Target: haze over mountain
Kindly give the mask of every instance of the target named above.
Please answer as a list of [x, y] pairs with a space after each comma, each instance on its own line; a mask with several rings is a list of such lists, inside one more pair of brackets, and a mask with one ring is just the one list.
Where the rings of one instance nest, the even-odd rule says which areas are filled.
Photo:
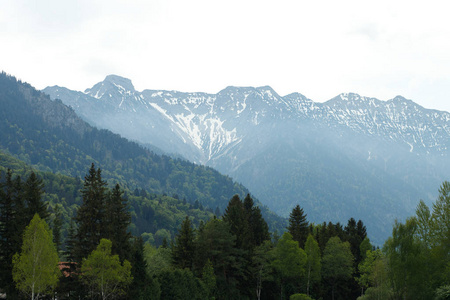
[[450, 144], [450, 113], [426, 109], [400, 96], [386, 102], [350, 93], [340, 95], [324, 103], [317, 103], [298, 93], [282, 97], [269, 87], [228, 87], [216, 94], [152, 90], [136, 91], [129, 79], [111, 75], [84, 92], [72, 91], [62, 87], [47, 87], [44, 92], [72, 107], [83, 119], [100, 128], [105, 128], [143, 144], [151, 144], [168, 153], [176, 153], [194, 162], [211, 166], [244, 184], [267, 206], [282, 215], [287, 216], [294, 205], [299, 204], [304, 208], [310, 221], [319, 222], [326, 220], [345, 222], [351, 217], [364, 220], [374, 240], [381, 241], [390, 234], [392, 220], [411, 215], [420, 198], [428, 203], [435, 198], [440, 183], [450, 177], [448, 148]]
[[[98, 130], [81, 119], [75, 112], [60, 101], [51, 101], [49, 96], [20, 81], [2, 72], [0, 78], [0, 166], [4, 164], [4, 157], [12, 156], [37, 170], [66, 175], [82, 179], [93, 163], [102, 170], [103, 178], [112, 186], [118, 183], [125, 189], [141, 195], [148, 193], [173, 196], [185, 207], [201, 205], [211, 212], [218, 208], [222, 213], [235, 193], [243, 197], [250, 192], [243, 186], [213, 169], [183, 160], [155, 154], [141, 146], [107, 130]], [[154, 214], [145, 202], [140, 201], [136, 206], [135, 225], [143, 232], [151, 232]], [[261, 210], [272, 229], [285, 227], [285, 220], [271, 212], [265, 207], [261, 206]], [[164, 218], [174, 220], [173, 212], [164, 211]], [[65, 204], [66, 198], [52, 199], [56, 203]], [[175, 231], [184, 216], [170, 228]], [[73, 211], [72, 202], [69, 207], [63, 207]], [[72, 197], [77, 192], [75, 188], [71, 193]], [[57, 183], [58, 187], [65, 184]]]

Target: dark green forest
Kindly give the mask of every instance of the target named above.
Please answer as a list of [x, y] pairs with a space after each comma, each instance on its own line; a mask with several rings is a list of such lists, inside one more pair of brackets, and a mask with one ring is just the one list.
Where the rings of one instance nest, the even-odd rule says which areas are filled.
[[[16, 275], [15, 257], [26, 251], [26, 233], [37, 215], [52, 227], [50, 243], [62, 263], [55, 285], [47, 287], [42, 293], [51, 298], [57, 295], [58, 299], [318, 299], [446, 299], [450, 296], [449, 279], [449, 244], [450, 182], [443, 182], [439, 195], [431, 210], [422, 201], [417, 208], [417, 213], [403, 224], [398, 222], [393, 226], [392, 235], [381, 249], [372, 246], [367, 236], [364, 222], [350, 219], [345, 226], [337, 223], [310, 224], [303, 209], [298, 205], [292, 210], [286, 230], [281, 236], [270, 232], [266, 222], [249, 194], [242, 200], [237, 194], [231, 198], [222, 216], [208, 215], [194, 226], [195, 215], [186, 215], [177, 227], [173, 236], [164, 236], [159, 247], [153, 238], [144, 243], [143, 236], [132, 235], [132, 212], [129, 208], [129, 202], [118, 184], [111, 188], [103, 179], [101, 171], [92, 164], [81, 184], [81, 200], [70, 223], [67, 236], [61, 235], [63, 219], [61, 211], [44, 200], [45, 183], [32, 169], [27, 176], [14, 175], [10, 168], [2, 172], [0, 188], [0, 289], [8, 295], [8, 299], [25, 299], [30, 292], [20, 284], [21, 278]], [[99, 257], [108, 258], [109, 264], [95, 265]], [[99, 283], [98, 276], [109, 279], [109, 285]]]

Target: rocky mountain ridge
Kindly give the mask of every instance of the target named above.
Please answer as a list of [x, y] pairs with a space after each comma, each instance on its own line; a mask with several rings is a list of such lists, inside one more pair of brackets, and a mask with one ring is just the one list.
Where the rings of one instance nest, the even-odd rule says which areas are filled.
[[[211, 166], [243, 183], [265, 204], [285, 217], [298, 202], [315, 222], [322, 220], [344, 221], [350, 217], [366, 219], [381, 231], [388, 229], [395, 218], [401, 219], [411, 214], [419, 200], [432, 201], [441, 182], [449, 177], [450, 116], [448, 112], [426, 109], [415, 103], [400, 96], [384, 101], [351, 93], [341, 94], [324, 103], [318, 103], [298, 93], [280, 96], [271, 87], [227, 87], [216, 94], [155, 90], [135, 91], [131, 80], [110, 74], [101, 82], [82, 93], [55, 86], [44, 89], [53, 99], [60, 99], [75, 110], [84, 119], [97, 127], [109, 129], [129, 139], [145, 144], [151, 144], [168, 153], [176, 153], [194, 162]], [[384, 232], [379, 237], [387, 236], [390, 232]]]
[[[403, 143], [409, 147], [411, 152], [437, 151], [446, 156], [450, 138], [450, 113], [426, 109], [415, 103], [400, 96], [387, 101], [370, 98], [351, 93], [344, 93], [324, 103], [317, 103], [298, 93], [281, 97], [269, 86], [256, 88], [242, 87], [228, 87], [216, 94], [198, 93], [185, 93], [174, 91], [145, 90], [141, 92], [134, 90], [131, 80], [109, 74], [105, 80], [82, 93], [78, 92], [75, 97], [67, 97], [68, 90], [58, 87], [50, 87], [43, 90], [54, 98], [59, 98], [83, 115], [87, 115], [91, 104], [100, 105], [105, 112], [118, 115], [128, 113], [137, 114], [130, 119], [130, 124], [144, 112], [149, 115], [159, 114], [164, 117], [172, 132], [186, 144], [197, 151], [197, 162], [206, 164], [227, 149], [240, 142], [245, 134], [246, 126], [257, 126], [262, 123], [286, 119], [316, 122], [318, 126], [350, 128], [356, 132], [380, 137], [384, 139]], [[147, 139], [135, 137], [139, 142], [152, 143], [151, 136]], [[163, 147], [167, 152], [172, 152], [172, 147]], [[148, 121], [142, 126], [155, 126]], [[101, 100], [96, 104], [90, 97]], [[117, 130], [119, 134], [129, 135]]]

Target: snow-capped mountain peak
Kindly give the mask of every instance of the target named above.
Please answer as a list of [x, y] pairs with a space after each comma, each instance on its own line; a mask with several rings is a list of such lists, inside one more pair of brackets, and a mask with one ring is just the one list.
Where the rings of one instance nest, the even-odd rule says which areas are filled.
[[105, 80], [96, 84], [91, 88], [85, 89], [85, 94], [89, 95], [97, 99], [101, 99], [106, 96], [107, 99], [116, 97], [120, 95], [124, 96], [128, 96], [133, 94], [136, 92], [132, 83], [131, 80], [126, 78], [115, 75], [107, 75]]

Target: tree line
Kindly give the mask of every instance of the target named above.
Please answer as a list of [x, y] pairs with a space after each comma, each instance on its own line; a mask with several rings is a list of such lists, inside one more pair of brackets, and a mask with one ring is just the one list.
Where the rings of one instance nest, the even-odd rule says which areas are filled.
[[68, 236], [64, 239], [60, 236], [61, 217], [50, 217], [47, 206], [42, 199], [44, 184], [33, 172], [25, 181], [8, 170], [0, 183], [0, 290], [13, 300], [22, 298], [41, 299], [55, 297], [61, 299], [329, 299], [447, 299], [450, 293], [447, 281], [450, 274], [448, 216], [450, 212], [450, 183], [444, 181], [438, 199], [431, 210], [421, 201], [416, 214], [404, 223], [396, 222], [392, 235], [381, 249], [372, 246], [367, 236], [364, 224], [351, 218], [345, 226], [337, 223], [310, 224], [303, 209], [298, 205], [291, 210], [287, 229], [280, 237], [277, 232], [271, 233], [260, 209], [249, 194], [242, 200], [237, 194], [231, 198], [222, 216], [216, 216], [195, 226], [189, 216], [185, 217], [173, 239], [164, 239], [160, 247], [144, 242], [142, 237], [131, 236], [130, 229], [132, 219], [128, 202], [118, 184], [111, 189], [102, 178], [101, 170], [92, 164], [81, 188], [82, 202], [71, 222]]
[[[51, 220], [47, 206], [42, 200], [44, 183], [32, 172], [24, 182], [19, 175], [13, 178], [12, 171], [8, 170], [1, 184], [0, 222], [2, 271], [0, 288], [11, 298], [20, 298], [24, 292], [39, 296], [46, 292], [56, 293], [59, 299], [109, 297], [128, 299], [160, 299], [184, 298], [187, 290], [192, 292], [192, 297], [202, 299], [213, 297], [217, 299], [248, 298], [268, 299], [279, 295], [284, 298], [295, 291], [302, 291], [304, 280], [308, 280], [307, 294], [313, 293], [317, 278], [317, 260], [311, 261], [311, 257], [320, 257], [312, 232], [320, 241], [327, 235], [345, 232], [339, 224], [330, 224], [319, 230], [320, 226], [308, 226], [302, 211], [298, 206], [291, 213], [289, 232], [280, 237], [276, 234], [271, 234], [258, 206], [254, 205], [253, 198], [249, 194], [242, 201], [237, 194], [230, 200], [222, 217], [202, 222], [194, 229], [191, 218], [186, 217], [172, 242], [166, 239], [159, 248], [144, 243], [142, 239], [130, 235], [131, 216], [128, 204], [119, 185], [109, 189], [102, 177], [101, 170], [92, 164], [86, 177], [81, 191], [82, 202], [73, 219], [64, 242], [61, 233], [61, 215], [56, 213]], [[54, 250], [59, 260], [57, 272], [60, 276], [48, 275], [40, 278], [58, 278], [58, 284], [48, 281], [42, 290], [32, 289], [25, 284], [28, 264], [23, 263], [30, 257], [30, 242], [37, 237], [43, 240], [42, 244]], [[97, 285], [95, 278], [102, 271], [106, 272], [104, 261], [102, 267], [94, 265], [100, 261], [99, 257], [108, 257], [112, 270], [109, 275], [115, 283]], [[298, 261], [297, 268], [292, 270], [288, 257]], [[308, 269], [308, 277], [303, 277]], [[307, 232], [310, 237], [306, 243]], [[47, 223], [52, 225], [51, 232]], [[48, 235], [51, 241], [49, 246]]]

